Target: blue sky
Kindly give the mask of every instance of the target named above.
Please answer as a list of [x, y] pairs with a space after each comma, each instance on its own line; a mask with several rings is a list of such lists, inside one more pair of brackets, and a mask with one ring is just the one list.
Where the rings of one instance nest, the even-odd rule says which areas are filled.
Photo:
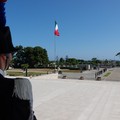
[[[81, 59], [90, 60], [95, 57], [102, 60], [107, 59], [119, 59], [114, 55], [120, 51], [120, 0], [24, 0], [22, 3], [21, 0], [10, 0], [5, 4], [6, 10], [6, 15], [7, 23], [6, 25], [10, 26], [13, 40], [14, 46], [21, 45], [25, 47], [30, 46], [40, 46], [46, 49], [50, 60], [54, 59], [55, 54], [54, 53], [55, 45], [56, 47], [56, 56], [65, 58], [67, 56], [70, 58], [76, 58]], [[59, 29], [60, 34], [59, 38], [54, 36], [54, 23], [55, 19], [57, 21]], [[55, 44], [56, 40], [56, 46]]]

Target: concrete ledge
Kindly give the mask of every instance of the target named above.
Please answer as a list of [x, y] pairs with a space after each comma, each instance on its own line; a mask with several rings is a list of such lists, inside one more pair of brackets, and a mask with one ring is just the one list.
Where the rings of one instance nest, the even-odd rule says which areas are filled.
[[37, 78], [42, 79], [58, 79], [58, 73], [52, 73], [54, 74], [41, 75], [42, 76], [31, 77], [34, 79], [39, 79]]

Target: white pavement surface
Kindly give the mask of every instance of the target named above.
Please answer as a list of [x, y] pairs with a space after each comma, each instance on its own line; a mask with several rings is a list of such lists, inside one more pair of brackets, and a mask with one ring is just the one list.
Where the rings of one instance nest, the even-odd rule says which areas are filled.
[[120, 120], [120, 82], [118, 81], [109, 81], [105, 80], [99, 81], [91, 80], [93, 81], [87, 80], [83, 80], [63, 79], [45, 79], [41, 80], [38, 76], [38, 80], [36, 77], [36, 79], [32, 78], [31, 80], [33, 88], [34, 102], [34, 110], [38, 120]]

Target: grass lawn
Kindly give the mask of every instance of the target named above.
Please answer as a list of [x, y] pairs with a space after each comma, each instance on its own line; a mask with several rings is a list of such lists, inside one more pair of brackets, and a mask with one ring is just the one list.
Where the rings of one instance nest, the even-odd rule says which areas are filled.
[[[36, 76], [44, 74], [49, 74], [54, 72], [54, 69], [49, 69], [46, 68], [42, 69], [28, 69], [27, 77], [28, 76]], [[7, 70], [7, 74], [11, 76], [26, 76], [26, 72], [21, 69], [10, 69], [12, 70]], [[61, 69], [62, 72], [67, 72], [78, 73], [81, 71], [79, 70], [73, 70], [65, 69]]]
[[111, 73], [112, 72], [107, 72], [104, 76], [104, 77], [108, 77]]
[[[53, 70], [51, 69], [28, 69], [27, 72], [27, 76], [32, 76], [30, 75], [35, 76], [37, 76], [43, 74], [48, 74], [53, 72]], [[12, 70], [7, 70], [7, 74], [11, 76], [26, 76], [26, 71], [24, 71], [21, 69], [10, 69]]]

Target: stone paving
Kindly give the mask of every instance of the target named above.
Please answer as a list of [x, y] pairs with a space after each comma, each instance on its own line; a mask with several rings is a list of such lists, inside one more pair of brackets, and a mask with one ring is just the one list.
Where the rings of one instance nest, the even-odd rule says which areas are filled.
[[120, 120], [120, 81], [119, 83], [120, 77], [120, 68], [116, 68], [112, 70], [112, 74], [104, 80], [99, 81], [93, 80], [87, 80], [67, 79], [39, 79], [39, 77], [35, 79], [33, 77], [31, 80], [33, 88], [34, 102], [34, 110], [38, 120]]

